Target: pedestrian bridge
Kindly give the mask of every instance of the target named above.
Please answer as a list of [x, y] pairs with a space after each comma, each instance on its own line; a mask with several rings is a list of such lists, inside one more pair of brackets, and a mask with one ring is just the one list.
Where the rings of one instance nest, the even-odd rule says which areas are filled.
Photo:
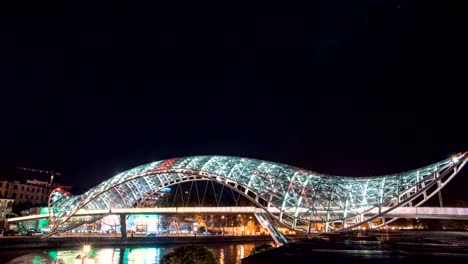
[[[262, 225], [269, 230], [278, 245], [288, 242], [277, 230], [277, 226], [285, 226], [292, 229], [310, 232], [315, 224], [323, 225], [323, 232], [350, 230], [380, 218], [394, 218], [389, 221], [382, 221], [382, 226], [402, 217], [466, 219], [466, 209], [433, 208], [423, 209], [422, 205], [446, 186], [468, 161], [468, 152], [456, 154], [441, 161], [415, 170], [390, 175], [357, 177], [328, 175], [278, 163], [240, 157], [218, 156], [197, 156], [168, 159], [145, 164], [116, 175], [78, 196], [74, 196], [59, 188], [51, 192], [49, 199], [49, 215], [29, 217], [49, 217], [52, 232], [65, 232], [85, 223], [90, 223], [110, 214], [122, 215], [140, 213], [223, 213], [253, 213]], [[227, 188], [249, 200], [253, 207], [249, 209], [213, 207], [187, 207], [142, 209], [138, 206], [144, 201], [167, 190], [172, 186], [201, 181], [215, 183]], [[19, 221], [18, 218], [11, 218], [8, 222]], [[75, 218], [81, 215], [90, 215], [85, 218]]]

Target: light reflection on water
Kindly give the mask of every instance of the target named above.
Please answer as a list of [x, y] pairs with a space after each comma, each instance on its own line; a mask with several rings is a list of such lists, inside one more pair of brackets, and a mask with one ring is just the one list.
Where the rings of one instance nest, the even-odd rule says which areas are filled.
[[219, 260], [219, 264], [224, 264], [224, 249], [222, 248], [220, 249]]
[[[105, 248], [92, 249], [90, 253], [94, 258], [82, 260], [79, 256], [82, 249], [30, 250], [18, 251], [18, 255], [13, 259], [9, 260], [8, 264], [26, 263], [41, 264], [53, 264], [57, 263], [74, 264], [107, 264], [111, 263], [122, 264], [159, 264], [164, 255], [170, 252], [180, 245], [159, 245], [152, 247], [126, 248], [125, 247]], [[217, 256], [219, 264], [231, 264], [240, 263], [240, 259], [248, 256], [253, 248], [257, 245], [271, 242], [256, 242], [258, 243], [220, 244], [204, 244]]]

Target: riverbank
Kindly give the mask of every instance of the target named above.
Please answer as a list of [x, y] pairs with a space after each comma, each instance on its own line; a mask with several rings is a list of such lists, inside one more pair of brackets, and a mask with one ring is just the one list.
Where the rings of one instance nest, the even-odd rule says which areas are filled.
[[115, 246], [129, 247], [140, 246], [166, 245], [171, 244], [196, 244], [200, 243], [204, 244], [217, 243], [257, 242], [263, 241], [267, 242], [272, 240], [271, 236], [190, 236], [168, 237], [170, 236], [152, 237], [136, 237], [123, 239], [119, 237], [106, 237], [82, 236], [80, 237], [54, 237], [46, 239], [42, 239], [39, 237], [3, 237], [0, 241], [0, 249], [35, 249], [58, 248], [72, 248], [81, 247], [85, 244], [90, 244], [94, 247]]

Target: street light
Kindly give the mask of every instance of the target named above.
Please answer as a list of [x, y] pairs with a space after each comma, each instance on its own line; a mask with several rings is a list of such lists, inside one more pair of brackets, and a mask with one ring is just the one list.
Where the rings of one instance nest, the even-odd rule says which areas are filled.
[[86, 243], [83, 247], [82, 252], [75, 258], [77, 259], [81, 259], [81, 263], [83, 264], [87, 262], [86, 259], [94, 259], [94, 257], [91, 253], [90, 255], [89, 253], [91, 249], [91, 245], [87, 244]]
[[227, 216], [225, 221], [225, 216], [224, 215], [220, 218], [222, 218], [224, 222], [224, 224], [222, 227], [223, 232], [222, 230], [223, 235], [225, 235], [225, 225], [227, 228]]
[[241, 229], [241, 233], [243, 237], [244, 235], [244, 229], [245, 231], [244, 220], [243, 215], [239, 214], [238, 217], [240, 219]]
[[192, 230], [195, 236], [195, 238], [198, 230], [198, 222], [192, 222]]
[[88, 254], [91, 248], [92, 247], [88, 244], [87, 244], [83, 246], [83, 252], [85, 255]]

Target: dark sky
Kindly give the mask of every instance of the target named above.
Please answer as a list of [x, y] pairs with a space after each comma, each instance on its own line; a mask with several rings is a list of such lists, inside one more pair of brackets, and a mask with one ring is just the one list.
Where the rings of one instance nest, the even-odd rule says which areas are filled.
[[[455, 153], [468, 150], [466, 98], [462, 92], [467, 86], [467, 18], [460, 7], [448, 5], [447, 1], [342, 1], [275, 3], [270, 1], [226, 4], [180, 3], [175, 1], [169, 6], [109, 1], [93, 5], [34, 2], [28, 5], [1, 7], [0, 176], [9, 179], [25, 177], [48, 178], [41, 174], [29, 174], [16, 170], [17, 166], [62, 172], [57, 181], [88, 189], [119, 172], [153, 161], [180, 156], [213, 154], [242, 156], [279, 162], [325, 173], [350, 176], [387, 174], [414, 169], [442, 160]], [[454, 199], [466, 199], [463, 193], [468, 174], [466, 169], [447, 187]]]

